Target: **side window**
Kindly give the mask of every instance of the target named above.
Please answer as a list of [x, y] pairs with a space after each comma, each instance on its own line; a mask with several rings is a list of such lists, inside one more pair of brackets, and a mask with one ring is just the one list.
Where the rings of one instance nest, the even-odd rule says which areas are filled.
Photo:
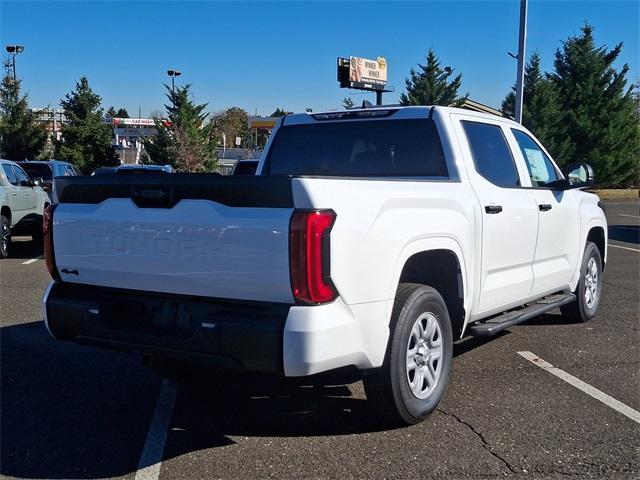
[[469, 121], [461, 121], [469, 143], [477, 171], [486, 179], [495, 185], [502, 187], [518, 187], [520, 183], [514, 160], [501, 128], [495, 125]]
[[533, 187], [544, 187], [549, 183], [554, 182], [560, 178], [552, 162], [544, 152], [532, 138], [523, 131], [512, 129], [512, 132], [519, 146], [528, 169]]
[[2, 164], [2, 167], [9, 183], [13, 185], [18, 185], [18, 181], [14, 171], [13, 170], [10, 164]]
[[26, 181], [28, 185], [29, 183], [30, 185], [30, 180], [27, 174], [21, 168], [17, 166], [13, 166], [17, 179], [19, 184], [24, 181]]

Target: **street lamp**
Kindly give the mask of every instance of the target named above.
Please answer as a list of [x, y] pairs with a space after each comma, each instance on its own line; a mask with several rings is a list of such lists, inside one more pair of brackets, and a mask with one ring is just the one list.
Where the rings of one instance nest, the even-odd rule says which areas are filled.
[[182, 72], [175, 70], [169, 69], [171, 70], [167, 70], [167, 73], [169, 77], [170, 75], [172, 82], [172, 93], [175, 93], [175, 77], [179, 77], [182, 73]]
[[14, 82], [16, 79], [16, 55], [17, 55], [23, 52], [25, 47], [21, 45], [8, 45], [6, 46], [6, 50], [12, 57], [12, 63]]

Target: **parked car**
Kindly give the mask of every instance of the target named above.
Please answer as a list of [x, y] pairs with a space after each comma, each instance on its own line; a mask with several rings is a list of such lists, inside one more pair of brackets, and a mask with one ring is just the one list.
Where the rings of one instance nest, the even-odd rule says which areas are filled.
[[580, 190], [593, 184], [593, 172], [586, 164], [570, 166], [564, 175], [537, 139], [522, 126], [506, 118], [447, 107], [392, 107], [285, 116], [274, 133], [255, 177], [177, 174], [168, 176], [87, 179], [79, 177], [56, 179], [61, 201], [45, 218], [46, 261], [53, 279], [44, 296], [46, 326], [56, 339], [143, 352], [161, 374], [174, 375], [170, 367], [186, 360], [215, 362], [231, 367], [297, 377], [348, 367], [361, 370], [368, 400], [380, 417], [394, 424], [415, 424], [434, 411], [444, 394], [452, 366], [453, 341], [467, 335], [488, 336], [556, 308], [572, 320], [587, 321], [595, 317], [602, 294], [602, 279], [607, 257], [607, 224], [598, 196]]
[[31, 235], [35, 241], [42, 241], [42, 222], [44, 209], [48, 206], [50, 202], [46, 192], [42, 189], [43, 181], [40, 177], [31, 179], [17, 163], [8, 160], [0, 159], [0, 258], [6, 258], [10, 253], [12, 235]]
[[232, 170], [231, 175], [242, 176], [251, 176], [256, 174], [257, 168], [260, 160], [254, 159], [250, 159], [248, 160], [238, 160], [234, 166]]
[[53, 178], [60, 176], [81, 176], [82, 172], [77, 167], [66, 161], [53, 160], [47, 161], [22, 161], [18, 163], [31, 179], [42, 178], [42, 187], [47, 193], [51, 203], [52, 197]]
[[135, 174], [164, 173], [173, 173], [176, 171], [169, 165], [152, 165], [141, 164], [137, 165], [121, 165], [115, 169], [114, 173], [118, 175], [127, 174]]
[[116, 167], [99, 167], [92, 172], [91, 175], [92, 176], [111, 175], [115, 173]]

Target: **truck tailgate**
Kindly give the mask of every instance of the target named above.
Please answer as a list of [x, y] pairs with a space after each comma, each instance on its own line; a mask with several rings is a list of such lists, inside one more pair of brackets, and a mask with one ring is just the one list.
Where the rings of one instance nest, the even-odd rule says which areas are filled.
[[225, 177], [202, 174], [176, 174], [172, 175], [96, 177], [70, 177], [56, 180], [59, 203], [53, 217], [53, 241], [56, 266], [62, 280], [68, 282], [128, 289], [221, 298], [288, 303], [293, 303], [289, 274], [288, 233], [293, 204], [290, 177]]

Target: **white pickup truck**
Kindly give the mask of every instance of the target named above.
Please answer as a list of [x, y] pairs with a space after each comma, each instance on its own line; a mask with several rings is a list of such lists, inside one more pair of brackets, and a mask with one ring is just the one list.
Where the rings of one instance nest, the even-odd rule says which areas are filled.
[[255, 177], [227, 177], [205, 174], [56, 178], [59, 203], [50, 207], [44, 217], [46, 261], [53, 279], [43, 298], [46, 326], [55, 338], [119, 350], [139, 351], [158, 365], [173, 361], [204, 362], [296, 378], [349, 366], [361, 370], [368, 399], [381, 417], [396, 424], [417, 423], [434, 410], [443, 396], [451, 368], [453, 342], [466, 335], [487, 336], [558, 307], [574, 319], [586, 321], [594, 317], [600, 300], [607, 247], [607, 224], [599, 197], [581, 190], [593, 183], [593, 172], [588, 165], [570, 166], [565, 177], [530, 132], [508, 119], [452, 108], [436, 107], [385, 107], [283, 117], [272, 135]]

